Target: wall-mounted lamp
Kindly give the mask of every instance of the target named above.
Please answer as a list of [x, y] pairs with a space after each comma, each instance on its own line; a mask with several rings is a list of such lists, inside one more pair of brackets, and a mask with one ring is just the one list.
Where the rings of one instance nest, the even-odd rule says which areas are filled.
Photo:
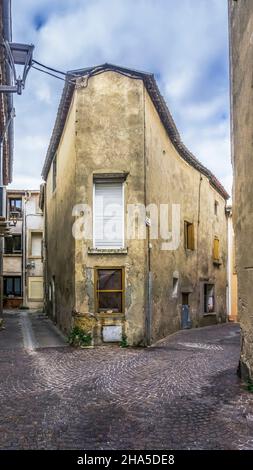
[[[9, 85], [0, 85], [0, 92], [5, 93], [16, 93], [21, 95], [24, 88], [27, 75], [32, 65], [32, 60], [34, 45], [30, 45], [18, 43], [9, 43], [8, 41], [4, 40], [1, 45], [1, 46], [5, 48], [6, 54], [6, 60], [12, 72], [13, 78], [13, 83]], [[19, 65], [23, 66], [23, 71], [22, 76], [17, 76], [15, 65]]]

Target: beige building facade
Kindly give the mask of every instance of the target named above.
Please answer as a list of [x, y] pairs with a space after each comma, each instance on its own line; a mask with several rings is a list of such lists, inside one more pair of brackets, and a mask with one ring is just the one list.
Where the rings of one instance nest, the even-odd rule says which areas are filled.
[[[77, 318], [84, 317], [84, 325], [91, 325], [94, 345], [125, 339], [129, 345], [144, 345], [149, 344], [181, 328], [195, 327], [226, 321], [227, 317], [226, 295], [227, 285], [227, 224], [226, 207], [227, 193], [212, 173], [201, 164], [182, 143], [175, 124], [152, 75], [106, 64], [101, 67], [74, 71], [79, 76], [75, 87], [68, 82], [65, 86], [43, 170], [45, 182], [41, 196], [45, 225], [45, 278], [46, 310], [64, 331], [69, 333]], [[108, 226], [110, 235], [106, 237]]]
[[253, 142], [252, 138], [253, 122], [252, 102], [253, 98], [252, 76], [253, 62], [253, 2], [249, 0], [232, 0], [228, 1], [229, 9], [230, 55], [231, 106], [232, 124], [231, 128], [232, 140], [232, 158], [234, 175], [233, 198], [233, 218], [236, 246], [236, 263], [238, 282], [238, 314], [242, 332], [242, 339], [240, 365], [240, 371], [243, 378], [248, 377], [253, 378], [253, 316], [252, 312], [253, 298], [252, 284], [253, 280], [253, 246], [252, 242], [253, 222], [252, 206], [253, 194], [253, 167], [252, 162]]
[[6, 190], [6, 216], [9, 228], [9, 233], [4, 240], [3, 265], [3, 302], [4, 308], [17, 308], [21, 307], [33, 309], [42, 308], [44, 304], [43, 297], [43, 276], [42, 245], [44, 224], [42, 211], [39, 207], [39, 191]]
[[228, 319], [231, 321], [238, 322], [238, 290], [237, 286], [238, 282], [237, 277], [237, 272], [235, 252], [235, 236], [234, 232], [232, 216], [233, 216], [232, 211], [232, 207], [228, 205], [227, 209], [228, 225], [228, 262], [227, 267], [228, 271]]

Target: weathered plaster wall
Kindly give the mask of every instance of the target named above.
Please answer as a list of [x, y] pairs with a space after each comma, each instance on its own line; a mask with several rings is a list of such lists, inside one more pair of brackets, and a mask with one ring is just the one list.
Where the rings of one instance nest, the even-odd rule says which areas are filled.
[[54, 316], [53, 302], [55, 302], [55, 309], [56, 320], [63, 331], [67, 331], [71, 328], [72, 320], [71, 314], [74, 304], [75, 279], [74, 254], [74, 239], [72, 236], [72, 227], [73, 221], [72, 211], [75, 200], [75, 177], [76, 167], [75, 134], [76, 106], [74, 99], [71, 106], [61, 140], [57, 152], [57, 182], [55, 192], [52, 186], [53, 179], [52, 164], [47, 179], [45, 216], [47, 220], [47, 245], [48, 285], [52, 282], [52, 278], [55, 277], [55, 301], [53, 300], [53, 293], [49, 301], [49, 294], [47, 291], [47, 310], [51, 316]]
[[3, 274], [6, 275], [22, 275], [22, 255], [17, 255], [7, 254], [3, 256]]
[[[130, 203], [144, 203], [144, 168], [143, 151], [144, 147], [143, 124], [143, 84], [141, 80], [133, 80], [117, 73], [107, 72], [89, 79], [88, 87], [80, 87], [77, 91], [77, 128], [76, 146], [77, 150], [76, 173], [76, 204], [84, 203], [92, 207], [93, 199], [93, 173], [129, 173], [124, 186], [125, 207]], [[125, 329], [129, 344], [138, 344], [144, 342], [145, 330], [145, 294], [144, 290], [146, 266], [145, 262], [146, 242], [142, 240], [129, 240], [126, 244], [128, 255], [94, 255], [88, 254], [88, 248], [92, 248], [92, 240], [76, 240], [75, 265], [76, 269], [75, 274], [76, 291], [75, 296], [75, 308], [80, 313], [94, 312], [94, 267], [125, 267]], [[105, 324], [113, 325], [121, 323], [124, 319], [117, 315], [112, 318], [108, 315], [104, 318], [100, 315], [100, 327]]]
[[33, 231], [42, 233], [42, 237], [43, 239], [44, 225], [44, 218], [42, 213], [39, 207], [39, 193], [31, 193], [30, 194], [28, 190], [26, 199], [24, 204], [25, 226], [25, 242], [26, 246], [25, 257], [25, 263], [27, 267], [32, 261], [34, 267], [29, 268], [28, 266], [26, 269], [26, 280], [24, 300], [25, 305], [32, 309], [42, 308], [44, 303], [42, 299], [40, 301], [29, 298], [29, 277], [43, 277], [43, 266], [42, 257], [40, 256], [35, 257], [31, 255], [31, 234]]
[[253, 126], [253, 114], [252, 110], [253, 94], [252, 80], [253, 60], [253, 4], [251, 0], [238, 0], [237, 2], [229, 0], [230, 26], [231, 90], [232, 112], [233, 165], [234, 170], [233, 205], [233, 216], [236, 244], [236, 261], [238, 280], [238, 313], [242, 331], [241, 368], [243, 376], [250, 375], [253, 379], [253, 317], [252, 313], [253, 297], [253, 245], [252, 241], [253, 225], [253, 166], [252, 162], [253, 146], [252, 132]]
[[[160, 338], [180, 328], [182, 301], [182, 292], [190, 292], [189, 298], [191, 317], [194, 326], [198, 326], [226, 318], [226, 272], [227, 230], [224, 199], [211, 187], [207, 178], [192, 167], [180, 157], [170, 141], [151, 100], [147, 92], [145, 92], [145, 123], [147, 175], [147, 204], [154, 203], [158, 205], [163, 204], [169, 204], [169, 227], [171, 231], [171, 218], [172, 204], [180, 204], [180, 229], [181, 235], [179, 248], [173, 251], [161, 251], [161, 237], [157, 240], [151, 240], [152, 245], [150, 262], [153, 279], [153, 292], [152, 315], [153, 322], [152, 335], [153, 340]], [[202, 298], [203, 282], [216, 283], [216, 315], [203, 316], [202, 307], [203, 300]], [[194, 223], [195, 241], [195, 251], [186, 250], [184, 246], [184, 220]], [[220, 239], [221, 267], [213, 267], [213, 241], [215, 234]], [[177, 297], [172, 297], [173, 275], [176, 271], [179, 275], [179, 285]], [[218, 215], [214, 215], [214, 207], [215, 199], [218, 203]]]

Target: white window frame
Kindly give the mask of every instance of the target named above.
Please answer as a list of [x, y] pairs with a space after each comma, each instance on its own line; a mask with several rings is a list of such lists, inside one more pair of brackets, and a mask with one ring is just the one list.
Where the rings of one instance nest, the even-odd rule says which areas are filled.
[[115, 182], [111, 180], [109, 182], [105, 177], [103, 182], [104, 184], [109, 183], [116, 183], [114, 184], [120, 183], [122, 186], [122, 245], [121, 247], [117, 246], [112, 246], [114, 245], [108, 246], [108, 245], [104, 247], [101, 246], [97, 247], [95, 241], [95, 190], [96, 184], [100, 183], [96, 181], [93, 182], [93, 206], [92, 213], [93, 223], [92, 221], [93, 229], [93, 236], [92, 234], [93, 242], [93, 248], [98, 249], [105, 250], [109, 250], [113, 249], [116, 250], [123, 249], [125, 245], [125, 188], [124, 181], [119, 181], [115, 180]]

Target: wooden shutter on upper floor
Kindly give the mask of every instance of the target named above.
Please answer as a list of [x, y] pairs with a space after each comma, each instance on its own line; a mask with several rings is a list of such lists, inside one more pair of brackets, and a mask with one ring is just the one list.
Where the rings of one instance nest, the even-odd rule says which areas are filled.
[[195, 248], [194, 233], [194, 225], [195, 224], [191, 223], [189, 224], [188, 225], [188, 248], [192, 250], [196, 249]]
[[220, 255], [219, 252], [219, 240], [216, 236], [214, 239], [213, 250], [213, 258], [215, 261], [219, 260]]
[[122, 248], [124, 243], [124, 224], [123, 201], [123, 183], [119, 182], [95, 182], [94, 187], [94, 208], [93, 212], [94, 224], [94, 233], [93, 235], [95, 248]]
[[29, 277], [28, 280], [28, 296], [30, 300], [43, 300], [43, 277], [39, 277], [35, 276], [33, 277]]

